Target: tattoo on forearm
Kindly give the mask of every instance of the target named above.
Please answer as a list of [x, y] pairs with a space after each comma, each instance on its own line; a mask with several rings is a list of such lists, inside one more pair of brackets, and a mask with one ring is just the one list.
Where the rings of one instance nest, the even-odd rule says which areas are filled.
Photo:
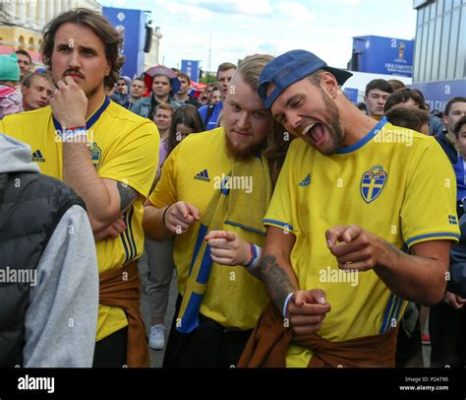
[[117, 186], [120, 196], [120, 210], [122, 211], [128, 208], [138, 195], [138, 192], [128, 185], [121, 182], [117, 182]]
[[262, 260], [260, 266], [260, 276], [265, 285], [269, 295], [276, 307], [280, 310], [283, 306], [285, 299], [290, 292], [296, 291], [289, 276], [287, 274], [284, 269], [277, 264], [276, 257], [267, 254]]

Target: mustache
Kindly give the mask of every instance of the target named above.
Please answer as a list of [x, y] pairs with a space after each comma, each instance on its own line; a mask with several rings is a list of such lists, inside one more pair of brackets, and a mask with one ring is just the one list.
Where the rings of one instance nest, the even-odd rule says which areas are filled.
[[78, 70], [70, 69], [69, 69], [64, 72], [63, 76], [75, 75], [79, 77], [80, 78], [84, 79], [85, 78], [83, 74], [81, 74]]

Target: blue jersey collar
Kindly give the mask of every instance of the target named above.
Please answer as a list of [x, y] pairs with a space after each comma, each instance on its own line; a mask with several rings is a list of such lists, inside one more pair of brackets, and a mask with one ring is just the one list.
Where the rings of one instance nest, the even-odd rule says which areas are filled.
[[[91, 116], [86, 122], [86, 129], [90, 129], [97, 121], [101, 115], [106, 109], [109, 105], [110, 103], [110, 99], [106, 96], [103, 103], [102, 104]], [[62, 129], [61, 125], [52, 114], [53, 123], [55, 128], [57, 131], [61, 131]]]
[[352, 145], [347, 147], [342, 147], [336, 151], [336, 154], [347, 154], [355, 151], [362, 147], [379, 133], [380, 131], [388, 121], [384, 116], [369, 133], [365, 136]]

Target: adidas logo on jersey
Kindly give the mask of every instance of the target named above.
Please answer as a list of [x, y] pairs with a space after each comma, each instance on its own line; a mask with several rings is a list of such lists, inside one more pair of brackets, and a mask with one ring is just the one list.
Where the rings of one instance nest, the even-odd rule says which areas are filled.
[[208, 182], [210, 182], [210, 180], [207, 169], [204, 169], [194, 176], [194, 179], [200, 180]]
[[36, 150], [33, 154], [32, 152], [32, 161], [35, 162], [45, 162], [45, 159], [42, 154], [40, 150]]
[[311, 178], [309, 173], [298, 185], [298, 186], [303, 187], [309, 186], [311, 182]]

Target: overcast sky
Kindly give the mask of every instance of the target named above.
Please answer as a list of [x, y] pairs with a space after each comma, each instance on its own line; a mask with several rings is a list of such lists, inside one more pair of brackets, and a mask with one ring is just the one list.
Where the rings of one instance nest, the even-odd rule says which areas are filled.
[[273, 0], [98, 0], [103, 6], [148, 10], [152, 11], [153, 26], [159, 26], [162, 34], [160, 61], [170, 67], [179, 67], [181, 59], [200, 60], [202, 69], [209, 70], [209, 37], [211, 42], [211, 70], [215, 70], [218, 64], [225, 61], [236, 62], [247, 54], [262, 53], [277, 55], [288, 50], [302, 48], [314, 52], [332, 66], [345, 67], [351, 56], [353, 36], [374, 35], [405, 39], [413, 39], [415, 34], [416, 12], [412, 7], [412, 0], [296, 0], [290, 1]]

